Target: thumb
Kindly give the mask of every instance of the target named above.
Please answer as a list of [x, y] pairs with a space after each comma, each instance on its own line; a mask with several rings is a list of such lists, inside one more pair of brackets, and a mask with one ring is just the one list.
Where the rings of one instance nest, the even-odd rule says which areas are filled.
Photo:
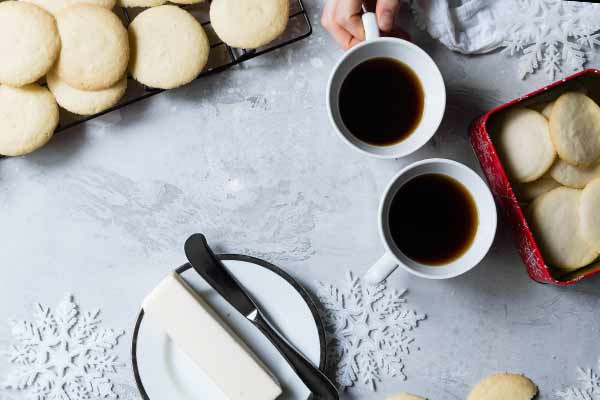
[[398, 11], [400, 4], [400, 0], [378, 0], [376, 6], [376, 13], [379, 27], [381, 31], [388, 32], [392, 30], [395, 16]]

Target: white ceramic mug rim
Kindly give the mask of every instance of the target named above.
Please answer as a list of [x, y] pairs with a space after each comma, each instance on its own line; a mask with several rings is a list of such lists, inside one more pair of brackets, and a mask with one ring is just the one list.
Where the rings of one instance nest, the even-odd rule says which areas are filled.
[[[374, 45], [378, 43], [385, 42], [400, 44], [411, 48], [422, 54], [424, 59], [433, 66], [443, 83], [443, 77], [441, 72], [431, 57], [422, 49], [413, 43], [400, 38], [388, 37], [378, 37], [378, 38], [362, 42], [356, 45], [345, 53], [336, 64], [331, 73], [328, 82], [326, 95], [327, 109], [330, 121], [339, 137], [350, 147], [362, 153], [375, 158], [386, 159], [391, 159], [403, 157], [413, 153], [425, 145], [435, 134], [439, 128], [443, 119], [444, 113], [439, 113], [432, 121], [434, 128], [428, 134], [423, 136], [423, 143], [414, 148], [408, 148], [404, 149], [399, 147], [397, 151], [392, 154], [378, 154], [355, 145], [338, 127], [338, 122], [334, 117], [332, 110], [331, 97], [331, 90], [334, 78], [339, 68], [350, 56], [364, 47]], [[442, 109], [445, 109], [446, 103], [446, 90], [445, 85], [442, 85], [443, 95], [443, 100]]]
[[[392, 256], [397, 262], [397, 266], [414, 275], [425, 279], [438, 280], [450, 279], [464, 274], [475, 268], [483, 259], [489, 251], [494, 241], [493, 238], [484, 246], [479, 248], [479, 252], [475, 261], [466, 269], [457, 269], [450, 273], [443, 275], [432, 275], [420, 272], [409, 267], [396, 256], [396, 252], [390, 245], [384, 230], [384, 209], [391, 191], [398, 179], [411, 170], [425, 164], [438, 163], [450, 164], [460, 168], [473, 175], [487, 187], [480, 176], [475, 173], [472, 169], [461, 163], [453, 160], [440, 158], [431, 158], [412, 163], [408, 165], [395, 175], [390, 181], [380, 201], [378, 212], [378, 216], [379, 234], [384, 246], [386, 253]], [[474, 195], [469, 186], [457, 178], [453, 177], [466, 187], [472, 195], [475, 202], [479, 204], [480, 200]], [[497, 218], [493, 218], [492, 222], [494, 225], [492, 231], [496, 232], [497, 226]], [[488, 193], [491, 198], [491, 193]], [[483, 222], [480, 219], [479, 223]], [[409, 259], [411, 258], [405, 255]]]

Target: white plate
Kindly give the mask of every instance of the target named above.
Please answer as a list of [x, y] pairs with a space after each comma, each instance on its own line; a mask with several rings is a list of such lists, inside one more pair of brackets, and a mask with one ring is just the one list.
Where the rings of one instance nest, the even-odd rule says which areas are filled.
[[[249, 292], [280, 332], [316, 365], [323, 369], [325, 364], [325, 344], [323, 327], [314, 304], [305, 291], [289, 276], [277, 267], [256, 258], [234, 255], [219, 256], [230, 271]], [[133, 336], [132, 361], [137, 384], [144, 400], [226, 400], [220, 391], [214, 387], [203, 373], [185, 354], [178, 350], [164, 333], [145, 323], [141, 311]], [[284, 391], [281, 400], [306, 400], [310, 393], [270, 342], [206, 283], [196, 272], [187, 265], [178, 270], [188, 283], [206, 300], [252, 349], [277, 377]]]

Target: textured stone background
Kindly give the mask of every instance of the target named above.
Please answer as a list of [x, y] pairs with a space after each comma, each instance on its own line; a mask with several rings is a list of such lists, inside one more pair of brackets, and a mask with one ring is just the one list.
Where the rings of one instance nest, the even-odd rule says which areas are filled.
[[[500, 53], [472, 58], [449, 52], [405, 21], [416, 42], [436, 58], [448, 87], [448, 109], [441, 130], [426, 147], [408, 159], [385, 161], [369, 159], [346, 147], [331, 131], [323, 100], [329, 70], [342, 53], [317, 24], [321, 1], [306, 0], [316, 31], [309, 39], [236, 68], [113, 113], [59, 135], [48, 147], [28, 157], [0, 160], [0, 240], [2, 251], [2, 276], [0, 280], [0, 322], [29, 316], [33, 302], [57, 303], [65, 292], [73, 292], [83, 308], [102, 307], [106, 326], [131, 330], [142, 298], [167, 271], [183, 263], [182, 242], [192, 232], [203, 231], [219, 251], [257, 255], [279, 265], [312, 290], [317, 280], [340, 282], [348, 268], [362, 274], [381, 254], [376, 215], [379, 198], [389, 179], [408, 162], [429, 157], [448, 157], [479, 169], [467, 138], [468, 123], [483, 111], [549, 82], [541, 73], [523, 82], [517, 78], [516, 63]], [[409, 302], [430, 317], [416, 333], [420, 350], [407, 361], [408, 382], [388, 380], [377, 394], [350, 390], [344, 399], [379, 399], [403, 389], [441, 400], [464, 398], [470, 385], [489, 373], [507, 370], [525, 372], [540, 385], [544, 399], [552, 399], [554, 391], [575, 380], [575, 366], [595, 366], [600, 355], [598, 310], [600, 306], [598, 277], [566, 289], [536, 284], [528, 279], [506, 227], [501, 220], [496, 241], [487, 259], [470, 274], [450, 281], [432, 282], [397, 273], [390, 279], [390, 286], [410, 288]], [[125, 398], [132, 398], [133, 379], [127, 367], [114, 379]], [[0, 347], [10, 343], [8, 326], [0, 323]], [[129, 363], [129, 339], [119, 345], [120, 357]], [[5, 359], [1, 359], [0, 375], [8, 369]]]

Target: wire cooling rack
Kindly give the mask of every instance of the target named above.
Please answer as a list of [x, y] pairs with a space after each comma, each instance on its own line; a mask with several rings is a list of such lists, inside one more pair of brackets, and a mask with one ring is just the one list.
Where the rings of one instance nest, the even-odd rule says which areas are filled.
[[[285, 32], [278, 39], [266, 46], [252, 50], [233, 48], [222, 42], [213, 31], [209, 19], [209, 2], [182, 7], [190, 12], [203, 26], [209, 38], [211, 49], [207, 66], [204, 71], [195, 79], [201, 79], [208, 75], [223, 71], [241, 63], [289, 45], [310, 36], [312, 32], [312, 26], [302, 0], [290, 0], [290, 20]], [[102, 112], [88, 116], [79, 116], [61, 109], [60, 123], [56, 130], [58, 132], [65, 130], [90, 120], [148, 98], [164, 91], [147, 87], [138, 83], [130, 76], [128, 80], [127, 92], [123, 99], [116, 105]], [[119, 8], [114, 11], [121, 17], [126, 26], [143, 10]]]

